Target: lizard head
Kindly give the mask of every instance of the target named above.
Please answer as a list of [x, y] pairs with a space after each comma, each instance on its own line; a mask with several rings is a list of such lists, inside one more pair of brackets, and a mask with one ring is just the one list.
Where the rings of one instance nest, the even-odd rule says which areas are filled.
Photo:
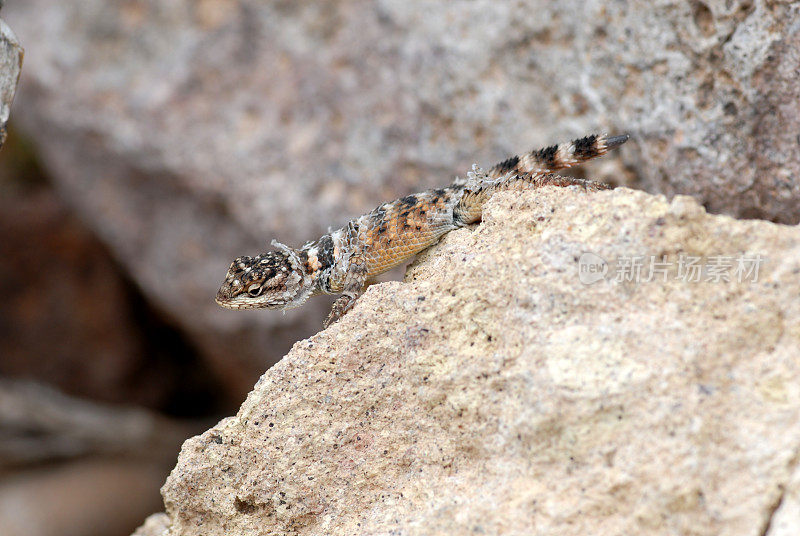
[[230, 266], [223, 283], [217, 292], [215, 300], [220, 306], [229, 309], [252, 309], [257, 308], [282, 309], [301, 306], [310, 295], [313, 289], [313, 280], [303, 267], [297, 251], [273, 241], [276, 250], [254, 256], [244, 256], [236, 258]]

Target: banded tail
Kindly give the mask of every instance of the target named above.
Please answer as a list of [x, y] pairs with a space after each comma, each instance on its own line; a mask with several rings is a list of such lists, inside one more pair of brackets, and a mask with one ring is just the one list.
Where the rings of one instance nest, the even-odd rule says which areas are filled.
[[475, 165], [472, 172], [467, 175], [467, 179], [454, 184], [464, 189], [453, 211], [454, 223], [459, 226], [480, 221], [484, 203], [497, 191], [535, 189], [549, 185], [565, 187], [575, 185], [591, 191], [610, 189], [609, 185], [592, 181], [557, 175], [551, 171], [573, 166], [602, 155], [626, 142], [629, 138], [628, 134], [619, 136], [592, 135], [566, 143], [532, 151], [522, 156], [515, 156], [492, 167], [487, 173]]
[[490, 178], [499, 178], [510, 172], [514, 174], [521, 175], [532, 173], [548, 173], [560, 169], [571, 167], [591, 159], [604, 155], [610, 150], [624, 144], [630, 137], [626, 134], [618, 136], [596, 135], [587, 136], [573, 141], [535, 150], [520, 156], [514, 156], [492, 167], [486, 175]]

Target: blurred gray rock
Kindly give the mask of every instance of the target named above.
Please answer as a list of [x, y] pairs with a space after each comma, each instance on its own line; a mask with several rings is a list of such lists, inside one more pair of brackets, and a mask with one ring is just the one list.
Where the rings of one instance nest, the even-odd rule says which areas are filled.
[[41, 185], [43, 179], [30, 164], [17, 136], [11, 136], [2, 149], [0, 159], [0, 297], [0, 392], [3, 377], [35, 379], [56, 387], [66, 393], [105, 402], [143, 405], [152, 408], [166, 408], [176, 400], [181, 407], [197, 408], [192, 415], [201, 413], [197, 392], [208, 384], [208, 369], [175, 332], [141, 320], [148, 317], [134, 297], [129, 283], [101, 243], [50, 189]]
[[634, 138], [617, 156], [589, 167], [587, 174], [662, 192], [691, 194], [714, 212], [793, 223], [800, 218], [800, 104], [797, 68], [800, 21], [797, 2], [739, 0], [644, 2], [563, 1], [427, 3], [424, 8], [397, 0], [366, 2], [147, 1], [133, 2], [29, 0], [8, 5], [4, 13], [30, 48], [19, 109], [20, 122], [40, 146], [45, 162], [66, 196], [112, 248], [150, 298], [195, 336], [224, 380], [241, 388], [294, 340], [317, 330], [329, 302], [318, 298], [298, 311], [249, 313], [219, 311], [211, 299], [232, 257], [263, 250], [272, 238], [298, 245], [389, 198], [445, 182], [475, 163], [490, 164], [510, 154], [595, 131], [630, 132]]
[[[178, 463], [162, 489], [170, 528], [148, 534], [231, 536], [256, 534], [347, 535], [559, 534], [564, 535], [800, 535], [800, 299], [800, 228], [710, 215], [688, 196], [672, 200], [626, 189], [594, 194], [548, 187], [536, 193], [504, 193], [491, 200], [481, 226], [454, 231], [412, 268], [404, 281], [373, 285], [338, 324], [295, 345], [286, 357], [265, 373], [236, 415], [184, 443]], [[582, 282], [581, 258], [587, 254], [608, 261], [609, 271], [595, 282]], [[758, 273], [736, 275], [737, 259], [761, 257]], [[696, 257], [702, 269], [697, 281], [681, 275], [681, 261]], [[647, 259], [640, 274], [619, 269], [635, 255]], [[649, 272], [650, 257], [662, 263], [663, 272]], [[715, 271], [722, 259], [731, 259], [729, 270]]]
[[166, 476], [185, 437], [202, 429], [198, 424], [171, 420], [140, 408], [105, 405], [68, 396], [46, 386], [27, 382], [18, 382], [0, 378], [0, 532], [3, 536], [113, 536], [130, 533], [143, 517], [159, 507], [158, 488]]
[[145, 459], [161, 464], [172, 459], [185, 436], [198, 430], [198, 424], [168, 419], [152, 412], [133, 406], [113, 406], [68, 396], [45, 385], [31, 382], [0, 379], [0, 434], [3, 438], [0, 448], [0, 472], [31, 465], [51, 463], [71, 458], [102, 457], [120, 457]]
[[0, 482], [0, 532], [5, 536], [113, 536], [131, 533], [141, 518], [159, 506], [158, 483], [164, 479], [165, 467], [142, 461], [89, 457], [62, 464], [51, 464], [15, 473], [5, 474]]
[[[0, 146], [4, 144], [7, 134], [6, 125], [9, 119], [11, 105], [13, 101], [20, 75], [24, 51], [14, 33], [4, 21], [0, 18]], [[3, 5], [0, 1], [0, 10]]]

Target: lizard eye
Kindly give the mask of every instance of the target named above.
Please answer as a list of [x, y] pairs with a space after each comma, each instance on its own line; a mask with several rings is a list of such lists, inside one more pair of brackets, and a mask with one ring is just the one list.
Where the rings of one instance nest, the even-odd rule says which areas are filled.
[[249, 287], [247, 291], [250, 296], [252, 297], [256, 297], [260, 295], [262, 289], [260, 285], [256, 284]]

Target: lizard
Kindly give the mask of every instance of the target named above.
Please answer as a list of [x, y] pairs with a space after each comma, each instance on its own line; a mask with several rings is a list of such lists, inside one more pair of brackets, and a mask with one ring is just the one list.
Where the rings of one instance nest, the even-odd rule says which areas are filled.
[[475, 164], [464, 180], [457, 178], [451, 185], [405, 196], [394, 201], [382, 204], [372, 211], [350, 221], [342, 227], [296, 249], [272, 240], [273, 250], [253, 256], [240, 256], [232, 262], [214, 300], [226, 309], [286, 309], [300, 306], [310, 297], [322, 294], [341, 294], [324, 323], [325, 329], [349, 311], [371, 278], [405, 262], [436, 243], [449, 231], [480, 221], [483, 204], [496, 192], [506, 190], [527, 190], [549, 185], [565, 187], [574, 185], [593, 191], [612, 188], [608, 184], [557, 175], [554, 171], [573, 166], [602, 155], [626, 142], [630, 136], [590, 135], [573, 141], [535, 150], [500, 162], [485, 172]]

